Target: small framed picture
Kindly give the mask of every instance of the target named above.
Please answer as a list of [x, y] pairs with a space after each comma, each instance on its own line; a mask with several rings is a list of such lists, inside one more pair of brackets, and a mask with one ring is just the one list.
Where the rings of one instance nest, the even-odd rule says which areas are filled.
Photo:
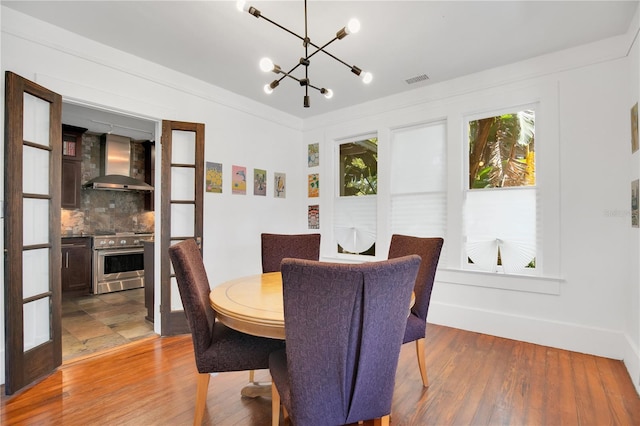
[[233, 165], [232, 168], [232, 194], [237, 194], [246, 195], [246, 167]]
[[286, 173], [280, 173], [276, 172], [274, 175], [274, 198], [286, 198]]
[[319, 205], [311, 205], [309, 206], [308, 207], [308, 229], [318, 229], [320, 228], [319, 223]]

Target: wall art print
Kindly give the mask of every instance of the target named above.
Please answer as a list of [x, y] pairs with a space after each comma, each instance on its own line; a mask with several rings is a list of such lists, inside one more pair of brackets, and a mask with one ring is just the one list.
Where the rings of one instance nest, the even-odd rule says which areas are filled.
[[632, 181], [631, 188], [631, 225], [636, 228], [640, 227], [639, 203], [640, 187], [640, 180], [636, 179], [636, 180]]
[[222, 193], [222, 163], [206, 162], [206, 192], [215, 193]]
[[260, 169], [254, 169], [254, 195], [266, 196], [267, 185], [266, 178], [267, 173], [266, 170]]
[[233, 165], [232, 168], [232, 194], [237, 194], [246, 195], [246, 167]]
[[319, 197], [319, 174], [315, 173], [317, 174], [309, 174], [308, 177], [308, 197], [312, 198], [315, 197]]
[[638, 119], [639, 121], [638, 112], [638, 103], [637, 101], [631, 109], [631, 137], [632, 153], [636, 152], [639, 147], [639, 138]]
[[308, 144], [308, 167], [315, 167], [319, 165], [319, 143]]
[[309, 206], [308, 207], [308, 229], [318, 229], [320, 228], [319, 221], [319, 205], [311, 205]]
[[286, 198], [286, 174], [282, 173], [274, 172], [274, 198]]

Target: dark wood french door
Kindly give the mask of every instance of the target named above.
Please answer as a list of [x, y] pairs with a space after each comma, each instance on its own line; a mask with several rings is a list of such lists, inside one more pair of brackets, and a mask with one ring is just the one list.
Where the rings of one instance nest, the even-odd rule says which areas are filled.
[[62, 362], [61, 337], [61, 241], [60, 237], [61, 161], [62, 133], [61, 116], [62, 100], [61, 96], [11, 72], [5, 72], [5, 196], [6, 203], [4, 236], [5, 252], [5, 365], [6, 374], [5, 393], [11, 394], [55, 370]]
[[173, 121], [162, 121], [162, 150], [161, 241], [161, 332], [162, 336], [186, 333], [189, 331], [175, 279], [175, 275], [168, 256], [168, 249], [170, 245], [186, 239], [192, 238], [197, 241], [202, 252], [204, 180], [204, 124]]

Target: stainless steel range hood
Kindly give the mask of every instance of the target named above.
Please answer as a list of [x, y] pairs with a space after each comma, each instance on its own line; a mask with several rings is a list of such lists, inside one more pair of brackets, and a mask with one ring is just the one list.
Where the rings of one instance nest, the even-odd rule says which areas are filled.
[[93, 179], [84, 184], [83, 187], [87, 188], [103, 190], [128, 191], [142, 191], [146, 192], [155, 190], [152, 186], [141, 180], [136, 179], [130, 176], [131, 150], [131, 142], [130, 138], [117, 135], [106, 134], [101, 136], [101, 153], [100, 176]]

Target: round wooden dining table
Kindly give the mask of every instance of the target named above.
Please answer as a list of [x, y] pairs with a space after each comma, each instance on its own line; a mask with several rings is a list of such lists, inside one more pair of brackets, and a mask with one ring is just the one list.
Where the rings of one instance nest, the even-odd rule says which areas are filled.
[[[280, 272], [271, 272], [242, 277], [225, 282], [213, 288], [209, 296], [211, 306], [216, 312], [218, 320], [229, 327], [242, 332], [256, 336], [280, 339], [285, 339], [285, 329], [283, 307], [282, 284], [282, 277]], [[410, 307], [415, 303], [415, 294], [412, 292]]]
[[223, 283], [213, 288], [210, 293], [210, 305], [216, 312], [216, 316], [219, 321], [231, 328], [251, 335], [281, 339], [285, 339], [282, 287], [282, 277], [280, 272], [272, 272], [238, 278]]

